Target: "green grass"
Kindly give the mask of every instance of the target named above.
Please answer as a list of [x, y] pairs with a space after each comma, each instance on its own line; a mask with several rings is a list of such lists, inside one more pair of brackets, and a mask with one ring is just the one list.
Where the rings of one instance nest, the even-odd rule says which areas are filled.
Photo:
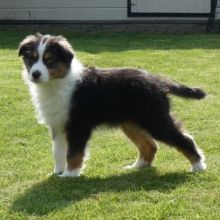
[[34, 110], [30, 101], [28, 91], [21, 78], [22, 61], [17, 57], [17, 45], [28, 32], [22, 31], [11, 31], [1, 30], [0, 35], [0, 219], [127, 219], [220, 219], [220, 145], [220, 35], [165, 35], [129, 32], [125, 33], [110, 33], [92, 32], [76, 33], [72, 32], [62, 33], [70, 40], [83, 63], [102, 67], [119, 66], [127, 66], [147, 69], [151, 72], [161, 74], [190, 85], [202, 87], [209, 95], [204, 101], [188, 101], [176, 97], [172, 97], [173, 110], [184, 123], [185, 128], [189, 130], [205, 153], [207, 158], [208, 170], [203, 173], [190, 174], [187, 170], [191, 167], [188, 161], [180, 154], [174, 150], [160, 143], [161, 147], [157, 155], [153, 168], [146, 168], [139, 171], [133, 170], [122, 171], [122, 167], [133, 162], [137, 157], [136, 149], [129, 143], [120, 130], [99, 129], [94, 133], [90, 142], [90, 159], [82, 176], [74, 179], [61, 179], [46, 175], [53, 170], [53, 164], [50, 135], [46, 128], [37, 124], [34, 114]]

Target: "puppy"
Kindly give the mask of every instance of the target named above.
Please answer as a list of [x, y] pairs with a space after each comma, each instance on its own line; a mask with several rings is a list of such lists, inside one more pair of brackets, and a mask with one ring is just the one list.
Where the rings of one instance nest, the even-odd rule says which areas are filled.
[[29, 87], [33, 102], [38, 112], [38, 117], [40, 122], [48, 125], [52, 132], [53, 142], [53, 150], [55, 161], [54, 173], [64, 177], [72, 176], [73, 177], [79, 176], [83, 166], [83, 162], [86, 152], [86, 144], [91, 135], [92, 131], [98, 126], [102, 124], [106, 124], [120, 127], [131, 141], [136, 145], [139, 152], [139, 156], [135, 163], [127, 168], [140, 168], [144, 166], [150, 166], [154, 159], [157, 148], [156, 139], [176, 148], [179, 151], [191, 162], [192, 166], [191, 171], [198, 171], [206, 169], [205, 157], [202, 152], [196, 145], [192, 137], [183, 131], [180, 125], [171, 117], [169, 100], [167, 95], [172, 94], [186, 98], [197, 99], [201, 99], [205, 97], [205, 93], [199, 88], [190, 88], [174, 81], [150, 74], [143, 70], [128, 68], [112, 68], [106, 69], [85, 67], [78, 61], [70, 44], [64, 37], [36, 34], [37, 35], [28, 36], [20, 43], [19, 50], [19, 56], [23, 56], [24, 66], [23, 76]]

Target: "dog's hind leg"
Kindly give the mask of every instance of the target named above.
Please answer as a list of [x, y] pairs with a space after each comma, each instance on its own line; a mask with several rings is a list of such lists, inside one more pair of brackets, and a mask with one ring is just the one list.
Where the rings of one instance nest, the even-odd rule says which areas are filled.
[[85, 127], [75, 126], [71, 126], [71, 125], [67, 127], [66, 132], [68, 149], [67, 150], [67, 165], [65, 171], [59, 176], [62, 177], [76, 177], [80, 176], [80, 174], [83, 168], [83, 164], [86, 154], [86, 145], [87, 141], [89, 138], [91, 133], [91, 129], [86, 129]]
[[139, 156], [135, 163], [132, 165], [126, 166], [125, 169], [134, 168], [140, 168], [146, 166], [150, 166], [154, 160], [157, 149], [157, 145], [155, 141], [153, 139], [146, 131], [135, 124], [133, 123], [128, 122], [121, 125], [121, 128], [128, 138], [136, 145], [139, 152]]
[[[154, 120], [151, 120], [155, 122], [150, 126], [146, 124], [146, 128], [153, 137], [158, 140], [175, 147], [178, 151], [179, 151], [191, 162], [192, 166], [191, 171], [198, 171], [205, 170], [206, 168], [205, 158], [202, 152], [203, 151], [199, 149], [191, 136], [183, 132], [170, 115], [169, 115], [158, 117]], [[144, 123], [141, 124], [144, 126]]]

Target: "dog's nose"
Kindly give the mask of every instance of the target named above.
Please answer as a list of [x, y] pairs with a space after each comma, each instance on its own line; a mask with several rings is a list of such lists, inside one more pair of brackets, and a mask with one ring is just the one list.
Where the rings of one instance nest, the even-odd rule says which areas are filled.
[[41, 72], [39, 71], [34, 71], [32, 74], [32, 76], [34, 80], [38, 80], [40, 78], [41, 74]]

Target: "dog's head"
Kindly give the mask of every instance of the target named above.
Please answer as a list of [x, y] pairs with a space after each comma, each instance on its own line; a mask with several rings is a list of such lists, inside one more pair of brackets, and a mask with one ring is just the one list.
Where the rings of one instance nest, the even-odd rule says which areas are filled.
[[51, 80], [64, 77], [68, 73], [74, 54], [73, 50], [71, 46], [65, 38], [61, 36], [54, 36], [37, 34], [35, 35], [28, 36], [19, 44], [19, 50], [18, 54], [23, 57], [23, 60], [28, 73], [28, 77], [30, 81], [35, 82], [33, 83], [47, 82]]

